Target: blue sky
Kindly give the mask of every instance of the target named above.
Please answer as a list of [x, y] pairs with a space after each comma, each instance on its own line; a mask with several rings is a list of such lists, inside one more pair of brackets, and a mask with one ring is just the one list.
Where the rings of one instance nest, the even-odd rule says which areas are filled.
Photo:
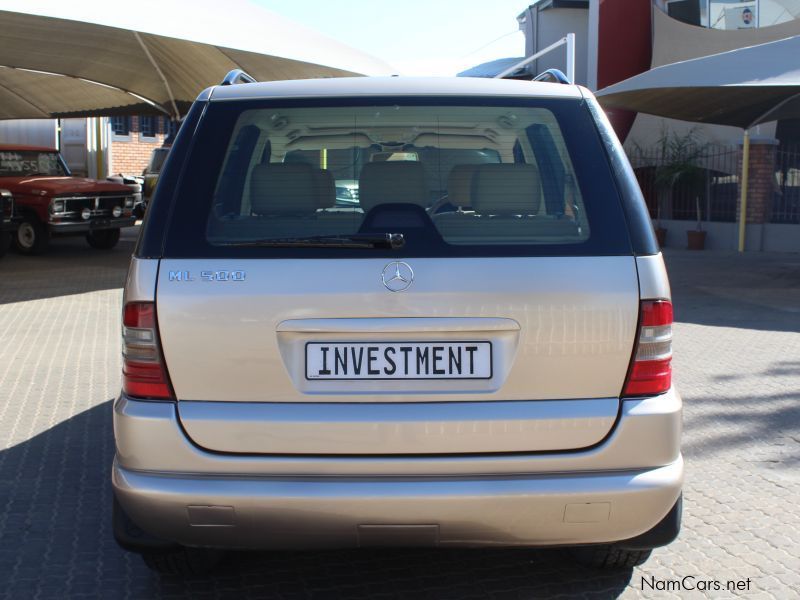
[[519, 30], [516, 18], [533, 0], [336, 0], [154, 0], [136, 0], [136, 10], [131, 12], [129, 0], [0, 0], [0, 8], [114, 26], [208, 43], [325, 64], [364, 73], [385, 73], [384, 64], [378, 72], [370, 67], [376, 63], [339, 47], [333, 56], [313, 33], [319, 33], [392, 65], [394, 72], [406, 75], [452, 75], [471, 66], [498, 58], [524, 55], [524, 36]]
[[254, 0], [257, 4], [388, 62], [404, 74], [439, 75], [450, 75], [469, 66], [497, 58], [512, 56], [524, 56], [524, 37], [518, 30], [516, 18], [533, 0], [405, 0], [399, 1], [375, 0]]

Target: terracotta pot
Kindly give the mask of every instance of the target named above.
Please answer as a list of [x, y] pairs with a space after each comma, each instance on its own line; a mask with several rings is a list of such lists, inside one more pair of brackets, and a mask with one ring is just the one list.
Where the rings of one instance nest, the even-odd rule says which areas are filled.
[[687, 231], [688, 245], [688, 250], [704, 250], [705, 242], [707, 231], [690, 230]]
[[667, 229], [659, 227], [655, 229], [657, 241], [660, 247], [663, 248], [666, 243]]

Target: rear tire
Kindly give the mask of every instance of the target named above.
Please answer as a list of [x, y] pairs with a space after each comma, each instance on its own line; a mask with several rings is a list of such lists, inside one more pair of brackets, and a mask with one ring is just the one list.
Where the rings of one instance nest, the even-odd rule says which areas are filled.
[[45, 253], [49, 247], [50, 237], [47, 227], [33, 215], [28, 214], [23, 216], [18, 226], [14, 240], [16, 248], [21, 254], [30, 255], [39, 255]]
[[110, 229], [94, 231], [87, 234], [86, 237], [87, 243], [93, 248], [103, 250], [109, 250], [113, 248], [118, 244], [120, 237], [120, 228]]
[[652, 550], [629, 550], [610, 545], [594, 546], [580, 547], [571, 549], [571, 553], [576, 562], [589, 567], [612, 570], [620, 570], [629, 569], [643, 564], [650, 557]]
[[219, 550], [199, 548], [180, 547], [173, 550], [149, 552], [144, 552], [140, 555], [148, 568], [160, 574], [185, 576], [206, 574], [213, 570], [221, 561], [224, 556], [224, 552]]

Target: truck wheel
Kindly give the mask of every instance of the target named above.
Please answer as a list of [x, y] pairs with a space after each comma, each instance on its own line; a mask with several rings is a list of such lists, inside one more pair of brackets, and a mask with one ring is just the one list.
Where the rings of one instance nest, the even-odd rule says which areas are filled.
[[2, 257], [6, 254], [11, 242], [11, 234], [7, 232], [0, 232], [0, 257]]
[[642, 564], [650, 557], [651, 550], [630, 550], [617, 547], [613, 545], [579, 547], [571, 549], [571, 553], [575, 561], [586, 566], [602, 569], [613, 570], [618, 570], [629, 569]]
[[86, 235], [86, 240], [91, 247], [97, 249], [106, 250], [114, 248], [120, 240], [120, 228], [115, 229], [111, 229], [95, 231], [91, 232]]
[[29, 215], [24, 215], [18, 226], [14, 239], [16, 248], [20, 253], [28, 255], [37, 255], [42, 254], [49, 248], [50, 236], [46, 226], [39, 221], [35, 216]]
[[221, 561], [224, 556], [223, 551], [213, 549], [181, 547], [170, 551], [143, 552], [141, 556], [146, 566], [153, 571], [161, 574], [186, 576], [195, 575], [205, 575], [214, 569]]

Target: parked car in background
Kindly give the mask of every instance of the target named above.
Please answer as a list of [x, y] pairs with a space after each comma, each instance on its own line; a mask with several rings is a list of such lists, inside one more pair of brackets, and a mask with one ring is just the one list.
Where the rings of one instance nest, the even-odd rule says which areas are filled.
[[13, 196], [9, 190], [0, 189], [0, 257], [4, 256], [10, 245], [12, 237], [16, 227]]
[[148, 567], [163, 572], [206, 572], [226, 549], [293, 549], [389, 546], [500, 547], [568, 546], [577, 560], [596, 567], [628, 569], [645, 561], [653, 548], [670, 543], [680, 532], [683, 462], [680, 445], [682, 401], [671, 380], [673, 314], [667, 273], [639, 187], [620, 144], [592, 93], [576, 85], [470, 78], [434, 79], [362, 77], [227, 85], [206, 90], [189, 111], [153, 199], [130, 268], [124, 294], [122, 391], [114, 406], [116, 454], [112, 469], [114, 533], [122, 547], [141, 553]]
[[58, 151], [52, 148], [15, 145], [0, 145], [0, 188], [7, 189], [13, 196], [19, 222], [13, 237], [18, 251], [25, 254], [41, 254], [47, 250], [52, 236], [83, 235], [91, 247], [99, 249], [111, 249], [119, 242], [120, 228], [135, 225], [135, 219], [132, 215], [134, 196], [130, 188], [125, 185], [79, 177], [73, 177]]
[[123, 174], [119, 174], [106, 177], [106, 181], [110, 181], [116, 183], [125, 185], [130, 189], [133, 196], [133, 214], [138, 218], [142, 218], [138, 213], [144, 214], [143, 203], [143, 192], [144, 178], [140, 176]]
[[143, 172], [144, 183], [143, 184], [142, 203], [136, 206], [134, 211], [137, 218], [142, 218], [153, 195], [161, 170], [170, 150], [171, 146], [163, 146], [153, 150], [149, 162]]

